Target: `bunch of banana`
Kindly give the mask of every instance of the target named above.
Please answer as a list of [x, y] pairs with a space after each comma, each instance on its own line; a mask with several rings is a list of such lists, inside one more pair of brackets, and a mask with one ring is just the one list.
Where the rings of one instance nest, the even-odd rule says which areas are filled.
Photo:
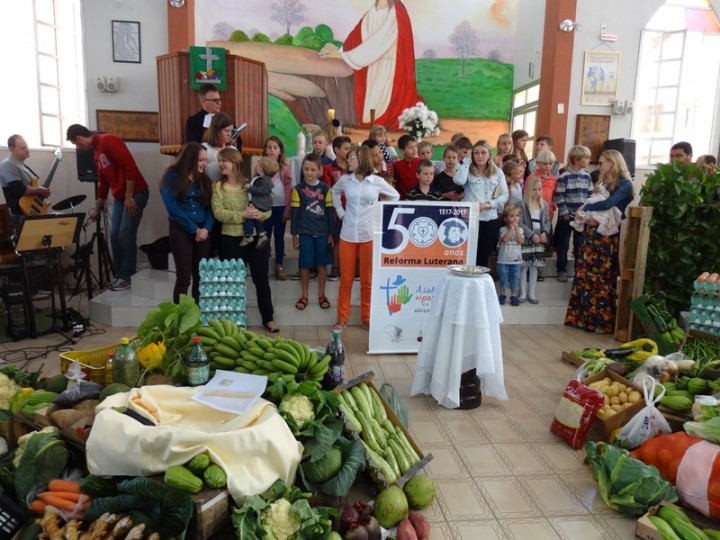
[[208, 355], [211, 369], [232, 370], [243, 373], [268, 376], [272, 382], [281, 376], [286, 382], [293, 380], [298, 382], [313, 381], [319, 385], [329, 368], [330, 356], [319, 357], [317, 353], [309, 350], [307, 346], [296, 341], [280, 337], [267, 338], [250, 331], [242, 329], [225, 318], [218, 320], [208, 320], [208, 327], [202, 327], [197, 331], [204, 349]]

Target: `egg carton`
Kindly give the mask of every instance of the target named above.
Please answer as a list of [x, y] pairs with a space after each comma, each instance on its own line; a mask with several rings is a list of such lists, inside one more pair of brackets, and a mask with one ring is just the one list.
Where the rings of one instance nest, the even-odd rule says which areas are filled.
[[720, 294], [720, 283], [709, 284], [706, 282], [701, 282], [695, 281], [693, 284], [694, 289], [699, 292], [703, 293], [716, 294]]
[[216, 320], [221, 317], [225, 318], [241, 327], [247, 327], [247, 319], [245, 311], [202, 311], [200, 317], [201, 325], [207, 326], [209, 320]]
[[199, 271], [201, 282], [216, 283], [241, 282], [245, 282], [247, 277], [247, 273], [244, 262], [240, 259], [219, 260], [215, 259], [201, 259], [199, 267]]
[[233, 297], [237, 297], [244, 298], [246, 295], [246, 281], [234, 282], [215, 283], [201, 282], [199, 285], [199, 291], [200, 297], [214, 297], [218, 298]]
[[709, 307], [720, 310], [720, 294], [712, 294], [710, 293], [697, 291], [691, 295], [691, 306], [698, 306], [706, 308]]

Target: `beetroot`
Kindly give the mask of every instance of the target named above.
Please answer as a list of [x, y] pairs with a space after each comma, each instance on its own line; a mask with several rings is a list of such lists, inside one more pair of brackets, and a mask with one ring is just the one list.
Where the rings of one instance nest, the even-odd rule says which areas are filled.
[[344, 540], [369, 540], [367, 529], [363, 526], [359, 526], [356, 528], [348, 531], [344, 536]]
[[359, 514], [357, 509], [353, 506], [349, 504], [344, 504], [340, 507], [340, 511], [337, 520], [338, 525], [335, 529], [342, 535], [343, 535], [350, 530], [356, 528], [359, 524]]
[[368, 540], [381, 540], [382, 535], [379, 523], [375, 517], [369, 515], [361, 514], [360, 519], [361, 525], [365, 527], [367, 531], [368, 536]]

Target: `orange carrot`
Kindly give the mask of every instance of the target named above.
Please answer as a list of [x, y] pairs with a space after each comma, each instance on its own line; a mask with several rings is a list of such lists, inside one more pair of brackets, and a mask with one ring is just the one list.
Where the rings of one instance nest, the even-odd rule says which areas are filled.
[[31, 503], [30, 508], [32, 511], [38, 514], [43, 514], [45, 510], [46, 504], [46, 503], [41, 500], [37, 499]]
[[49, 482], [48, 490], [55, 492], [66, 492], [81, 493], [80, 486], [79, 482], [72, 481], [60, 479], [54, 479]]
[[64, 492], [43, 492], [38, 494], [38, 498], [48, 504], [60, 508], [71, 508], [79, 504], [83, 504], [90, 500], [87, 495]]

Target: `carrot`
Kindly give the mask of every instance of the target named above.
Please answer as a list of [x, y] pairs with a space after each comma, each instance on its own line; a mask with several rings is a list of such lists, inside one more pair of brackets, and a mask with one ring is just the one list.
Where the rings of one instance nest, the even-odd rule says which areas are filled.
[[37, 499], [31, 503], [30, 508], [32, 511], [38, 514], [43, 514], [45, 510], [46, 504], [46, 503], [41, 500]]
[[74, 506], [83, 504], [89, 501], [89, 497], [86, 495], [64, 492], [43, 492], [38, 495], [38, 498], [48, 504], [61, 509], [66, 509], [76, 507]]
[[80, 487], [80, 483], [74, 481], [59, 479], [54, 479], [49, 482], [48, 490], [55, 492], [64, 492], [81, 493]]

